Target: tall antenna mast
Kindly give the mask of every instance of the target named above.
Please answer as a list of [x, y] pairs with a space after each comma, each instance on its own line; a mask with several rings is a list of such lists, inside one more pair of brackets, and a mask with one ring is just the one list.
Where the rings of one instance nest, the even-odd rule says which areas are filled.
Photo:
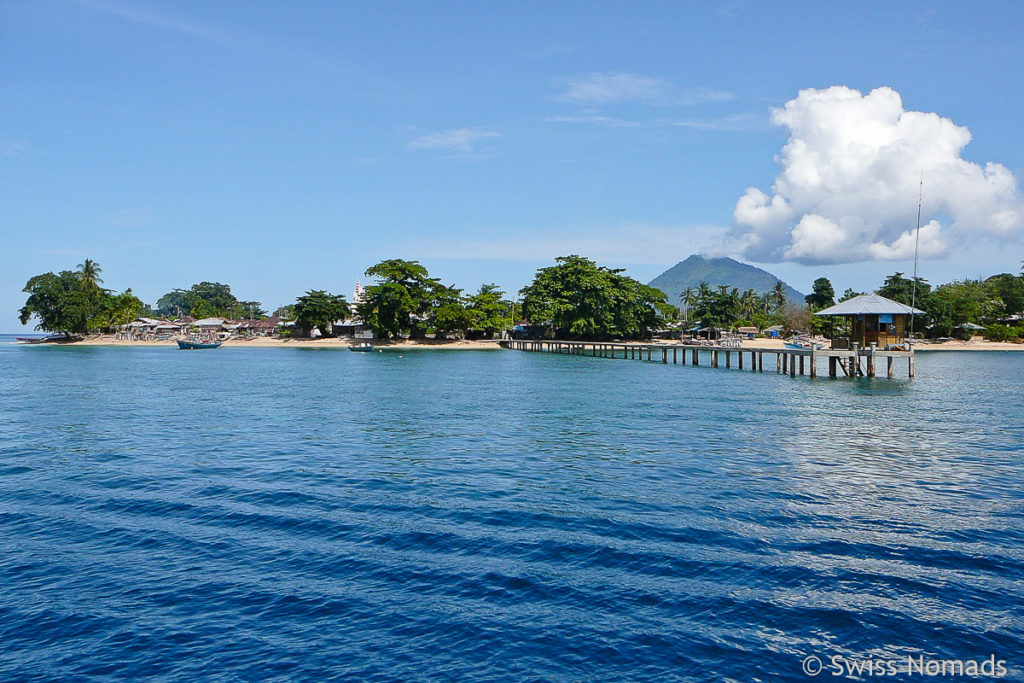
[[[919, 201], [917, 219], [917, 225], [915, 239], [915, 254], [912, 287], [912, 302], [911, 307], [916, 309], [916, 289], [918, 277], [918, 265], [919, 243], [923, 194], [923, 173], [922, 171], [919, 188]], [[911, 345], [913, 343], [914, 325], [914, 313], [911, 311], [910, 332]]]

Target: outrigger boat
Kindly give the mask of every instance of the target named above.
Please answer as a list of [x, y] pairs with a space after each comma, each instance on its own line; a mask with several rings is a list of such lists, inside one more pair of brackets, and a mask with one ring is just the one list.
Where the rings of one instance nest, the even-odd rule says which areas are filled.
[[179, 350], [213, 349], [220, 347], [223, 342], [198, 342], [181, 340], [177, 340], [177, 343]]
[[349, 350], [355, 352], [369, 352], [373, 351], [374, 347], [369, 343], [364, 342], [359, 344], [347, 346]]

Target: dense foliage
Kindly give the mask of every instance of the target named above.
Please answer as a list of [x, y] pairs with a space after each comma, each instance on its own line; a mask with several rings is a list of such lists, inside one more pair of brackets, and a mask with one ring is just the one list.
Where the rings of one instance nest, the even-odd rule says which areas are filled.
[[479, 291], [467, 298], [467, 307], [472, 316], [471, 328], [480, 332], [489, 337], [514, 325], [510, 303], [502, 299], [505, 293], [492, 283], [481, 286]]
[[366, 276], [377, 278], [378, 282], [365, 288], [362, 302], [357, 305], [357, 312], [363, 321], [373, 329], [378, 336], [385, 339], [405, 336], [422, 337], [427, 333], [427, 319], [440, 284], [436, 279], [430, 278], [427, 269], [417, 262], [398, 259], [389, 259], [372, 266], [364, 272]]
[[[812, 315], [835, 302], [834, 285], [825, 277], [816, 279], [803, 307], [792, 304], [781, 281], [765, 294], [724, 286], [711, 287], [705, 282], [678, 293], [683, 313], [668, 304], [664, 293], [584, 257], [574, 255], [556, 258], [556, 265], [540, 269], [530, 285], [522, 289], [522, 316], [531, 321], [535, 330], [553, 336], [589, 338], [644, 338], [680, 317], [688, 325], [723, 328], [784, 326], [788, 329], [829, 333], [833, 320]], [[517, 306], [493, 283], [470, 295], [433, 277], [417, 262], [390, 258], [365, 271], [376, 282], [366, 288], [354, 313], [381, 338], [440, 336], [493, 336], [510, 329], [516, 322]], [[933, 288], [924, 278], [911, 279], [898, 272], [886, 277], [876, 293], [925, 311], [914, 318], [914, 333], [932, 337], [967, 335], [972, 324], [983, 327], [986, 338], [998, 340], [1024, 338], [1024, 275], [1003, 273], [981, 280], [954, 281]], [[72, 335], [116, 329], [147, 313], [146, 305], [128, 289], [119, 294], [102, 287], [101, 266], [88, 258], [73, 271], [50, 272], [30, 278], [23, 291], [29, 296], [18, 314], [23, 325], [34, 318], [39, 330]], [[155, 314], [169, 316], [256, 318], [267, 316], [259, 302], [237, 300], [226, 283], [200, 282], [187, 290], [175, 289], [159, 299]], [[303, 334], [316, 329], [331, 335], [331, 324], [353, 313], [343, 296], [312, 289], [274, 313], [282, 318], [296, 320]], [[859, 293], [847, 288], [839, 300], [846, 301]]]
[[175, 289], [161, 297], [157, 302], [156, 314], [163, 316], [182, 316], [187, 315], [198, 319], [212, 317], [221, 317], [230, 319], [259, 318], [267, 315], [259, 301], [240, 301], [232, 294], [230, 286], [222, 283], [204, 281], [193, 285], [189, 290]]
[[129, 289], [119, 295], [98, 286], [103, 282], [98, 276], [102, 270], [96, 262], [86, 259], [85, 263], [79, 265], [77, 271], [61, 271], [58, 275], [51, 272], [32, 277], [22, 291], [29, 295], [24, 306], [19, 310], [19, 321], [25, 325], [33, 316], [38, 322], [35, 329], [68, 335], [83, 334], [92, 331], [106, 331], [131, 321], [143, 311], [145, 305]]
[[349, 306], [343, 296], [331, 294], [323, 290], [310, 290], [304, 295], [297, 298], [293, 308], [296, 323], [306, 336], [314, 329], [318, 329], [322, 336], [329, 336], [333, 333], [332, 326], [334, 322], [345, 319], [349, 313]]
[[664, 319], [673, 309], [667, 303], [665, 293], [620, 274], [621, 270], [599, 266], [589, 259], [575, 255], [556, 258], [556, 265], [538, 270], [532, 284], [522, 289], [524, 315], [536, 326], [543, 326], [552, 336], [596, 339], [609, 337], [630, 338], [646, 337], [663, 325]]

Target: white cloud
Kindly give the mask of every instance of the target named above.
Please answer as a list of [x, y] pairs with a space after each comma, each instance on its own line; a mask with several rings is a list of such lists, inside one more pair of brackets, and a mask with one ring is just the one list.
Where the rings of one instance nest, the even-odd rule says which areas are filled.
[[620, 72], [608, 72], [606, 73], [593, 73], [568, 79], [564, 83], [565, 90], [555, 99], [577, 105], [587, 107], [631, 102], [638, 103], [672, 106], [688, 106], [708, 102], [721, 102], [733, 99], [733, 94], [706, 88], [695, 88], [682, 90], [662, 77]]
[[778, 159], [781, 169], [770, 194], [751, 187], [736, 203], [731, 241], [736, 251], [758, 262], [840, 263], [873, 260], [897, 260], [913, 258], [918, 191], [924, 174], [924, 221], [920, 236], [921, 256], [941, 256], [963, 240], [1011, 238], [1024, 228], [1024, 203], [1014, 175], [1002, 164], [989, 163], [982, 167], [959, 156], [971, 138], [970, 131], [937, 114], [904, 110], [899, 93], [888, 87], [879, 88], [866, 95], [847, 87], [837, 86], [823, 90], [805, 89], [783, 107], [772, 111], [772, 123], [789, 129], [789, 138]]
[[477, 152], [476, 145], [484, 140], [500, 137], [501, 133], [494, 131], [478, 128], [460, 128], [427, 134], [408, 143], [409, 147], [416, 149], [449, 151], [462, 156], [470, 156]]

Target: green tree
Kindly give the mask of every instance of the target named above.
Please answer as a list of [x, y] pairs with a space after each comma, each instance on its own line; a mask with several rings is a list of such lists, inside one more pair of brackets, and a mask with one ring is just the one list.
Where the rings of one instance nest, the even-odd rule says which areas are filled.
[[[252, 313], [254, 318], [265, 315], [260, 303], [253, 301], [239, 301], [232, 292], [229, 285], [217, 282], [205, 281], [194, 285], [181, 296], [182, 290], [172, 290], [158, 301], [158, 309], [165, 310], [162, 306], [173, 306], [176, 310], [180, 308], [183, 313], [196, 318], [217, 317], [236, 319], [248, 318]], [[165, 314], [171, 314], [168, 309]]]
[[815, 280], [812, 286], [812, 294], [805, 296], [805, 300], [812, 311], [822, 310], [835, 304], [835, 294], [833, 286], [828, 278], [822, 277]]
[[882, 286], [875, 293], [908, 306], [916, 299], [916, 307], [924, 310], [931, 287], [923, 278], [917, 278], [915, 293], [914, 280], [903, 277], [903, 272], [897, 272], [886, 278]]
[[508, 303], [501, 300], [505, 293], [492, 283], [481, 286], [479, 292], [468, 297], [467, 307], [472, 317], [471, 328], [482, 331], [486, 336], [491, 337], [502, 329], [506, 329], [510, 324], [509, 308]]
[[717, 289], [712, 289], [703, 281], [698, 287], [697, 296], [693, 311], [694, 319], [699, 319], [702, 325], [706, 327], [729, 328], [736, 324], [742, 313], [741, 298], [737, 289], [722, 285], [718, 286]]
[[169, 316], [179, 316], [190, 315], [191, 307], [189, 299], [189, 293], [185, 290], [175, 289], [159, 298], [156, 304], [156, 314], [162, 317]]
[[695, 289], [691, 287], [687, 287], [680, 295], [681, 300], [684, 306], [684, 319], [689, 320], [689, 312], [696, 301], [696, 297], [697, 293]]
[[933, 336], [945, 337], [951, 336], [958, 327], [966, 323], [982, 324], [985, 319], [998, 317], [1004, 307], [991, 283], [979, 281], [966, 280], [961, 282], [954, 282], [941, 285], [929, 294], [926, 305], [926, 311], [931, 324], [929, 332]]
[[770, 293], [772, 306], [776, 311], [780, 311], [784, 307], [787, 302], [784, 283], [778, 280]]
[[309, 290], [305, 295], [298, 297], [294, 306], [296, 323], [306, 336], [314, 329], [319, 329], [322, 336], [330, 336], [332, 332], [331, 325], [336, 321], [346, 318], [349, 312], [349, 307], [343, 296], [331, 294], [323, 290]]
[[78, 276], [87, 289], [98, 290], [103, 281], [99, 276], [103, 269], [93, 260], [86, 258], [83, 263], [77, 266], [77, 272]]
[[670, 310], [664, 293], [621, 274], [621, 269], [609, 269], [581, 256], [572, 255], [556, 258], [556, 265], [538, 270], [532, 284], [522, 289], [524, 315], [535, 325], [546, 325], [551, 333], [559, 336], [593, 338], [616, 337], [643, 337], [659, 327]]
[[429, 328], [436, 334], [445, 335], [455, 333], [464, 336], [474, 320], [474, 315], [467, 307], [461, 295], [461, 290], [448, 286], [438, 285], [433, 288], [431, 304], [427, 318]]
[[53, 333], [62, 333], [68, 335], [88, 333], [90, 319], [95, 311], [94, 292], [78, 273], [62, 270], [59, 274], [47, 273], [31, 278], [22, 291], [29, 294], [25, 304], [19, 311], [19, 320], [24, 326], [33, 317], [39, 321], [35, 329]]
[[365, 288], [362, 302], [357, 305], [358, 315], [382, 338], [395, 338], [408, 334], [414, 337], [422, 337], [427, 332], [427, 320], [440, 284], [436, 279], [430, 278], [427, 269], [417, 262], [398, 259], [389, 259], [376, 264], [365, 271], [365, 276], [377, 278], [378, 282]]
[[128, 289], [120, 294], [104, 292], [89, 321], [90, 330], [111, 331], [118, 327], [125, 325], [143, 314], [146, 305]]
[[989, 277], [986, 282], [990, 284], [1002, 302], [1004, 315], [1012, 315], [1024, 312], [1024, 276], [1016, 276], [1006, 273]]
[[861, 295], [862, 293], [856, 291], [851, 288], [847, 288], [844, 292], [842, 296], [838, 301], [842, 302], [846, 301]]

